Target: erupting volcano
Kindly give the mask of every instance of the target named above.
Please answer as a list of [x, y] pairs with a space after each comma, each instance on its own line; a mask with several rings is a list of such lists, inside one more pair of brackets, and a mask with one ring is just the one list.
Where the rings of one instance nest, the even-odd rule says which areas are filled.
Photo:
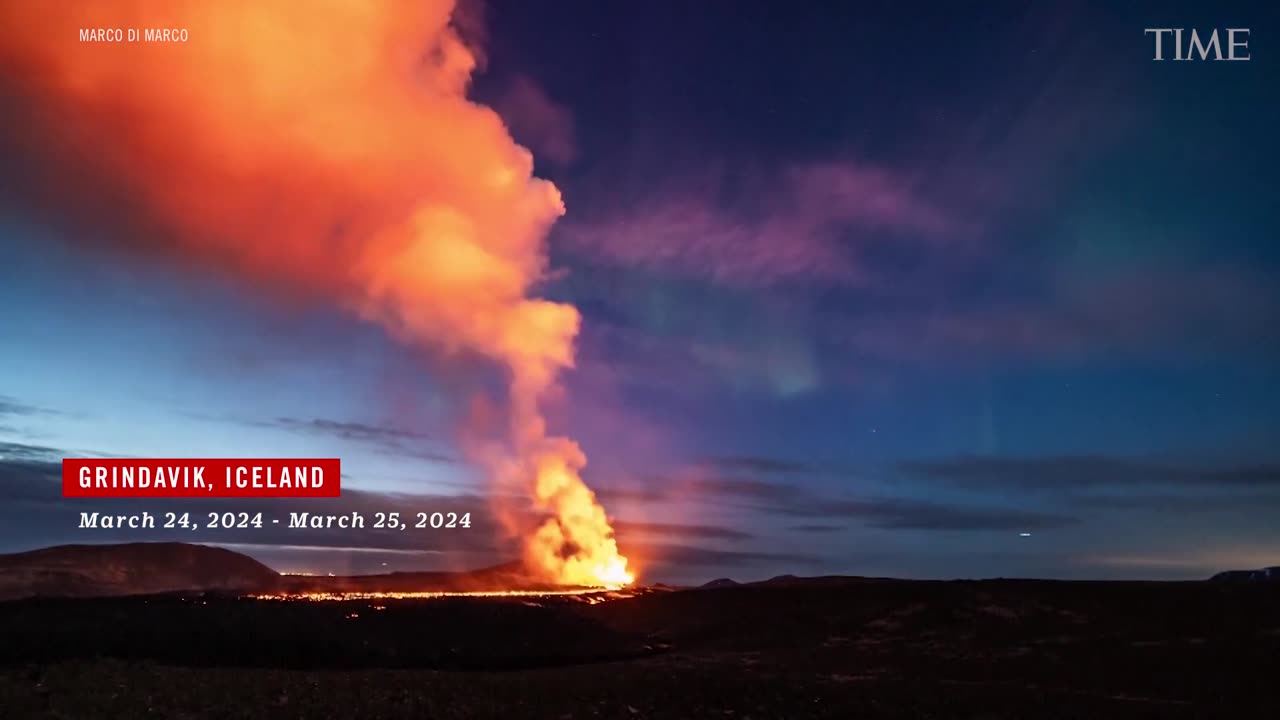
[[[5, 26], [28, 28], [0, 48], [4, 61], [23, 70], [4, 92], [19, 99], [21, 135], [9, 140], [19, 152], [56, 167], [49, 183], [33, 182], [32, 205], [54, 184], [63, 199], [77, 195], [95, 231], [75, 234], [113, 249], [146, 250], [228, 272], [271, 288], [330, 300], [415, 345], [457, 357], [480, 357], [503, 367], [509, 379], [510, 436], [482, 445], [475, 457], [505, 488], [517, 483], [543, 521], [523, 539], [524, 560], [534, 574], [565, 585], [620, 586], [633, 580], [604, 510], [580, 476], [586, 457], [574, 441], [549, 433], [541, 406], [563, 370], [572, 366], [580, 316], [573, 306], [534, 298], [534, 287], [546, 275], [545, 233], [564, 210], [558, 189], [533, 175], [532, 155], [514, 142], [498, 114], [466, 97], [477, 56], [451, 24], [451, 0], [373, 3], [234, 0], [176, 5], [162, 0], [122, 0], [90, 4], [9, 3], [0, 13]], [[181, 45], [75, 42], [79, 28], [157, 26], [189, 27], [189, 39]]]

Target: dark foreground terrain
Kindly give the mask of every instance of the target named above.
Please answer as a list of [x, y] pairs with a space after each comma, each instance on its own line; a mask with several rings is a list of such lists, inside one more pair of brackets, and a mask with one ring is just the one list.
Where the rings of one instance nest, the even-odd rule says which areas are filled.
[[25, 600], [0, 604], [0, 716], [7, 718], [397, 717], [414, 718], [806, 718], [1127, 718], [1280, 717], [1280, 590], [1274, 585], [1192, 583], [920, 582], [844, 579], [819, 579], [763, 585], [646, 593], [596, 604], [566, 598], [326, 602], [283, 602], [197, 596], [101, 599]]

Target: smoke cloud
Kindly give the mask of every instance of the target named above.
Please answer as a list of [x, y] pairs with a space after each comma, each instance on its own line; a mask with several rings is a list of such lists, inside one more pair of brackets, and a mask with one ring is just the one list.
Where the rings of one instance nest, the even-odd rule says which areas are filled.
[[[55, 207], [73, 202], [117, 222], [117, 233], [79, 232], [83, 241], [120, 243], [121, 228], [146, 229], [146, 241], [124, 240], [277, 288], [321, 296], [432, 352], [484, 356], [510, 371], [510, 432], [502, 458], [486, 457], [499, 481], [520, 483], [549, 518], [526, 542], [526, 561], [560, 581], [596, 584], [630, 580], [603, 510], [579, 477], [586, 458], [571, 440], [549, 436], [539, 406], [561, 371], [572, 366], [580, 316], [574, 307], [534, 298], [530, 290], [546, 273], [545, 235], [565, 209], [554, 185], [534, 177], [532, 155], [514, 142], [497, 114], [465, 97], [477, 56], [450, 26], [451, 0], [360, 2], [349, 0], [226, 0], [176, 3], [168, 0], [116, 0], [78, 3], [7, 3], [0, 12], [9, 37], [0, 49], [5, 97], [19, 106], [8, 141], [30, 175], [5, 193]], [[186, 43], [81, 42], [81, 28], [158, 28], [186, 28]]]

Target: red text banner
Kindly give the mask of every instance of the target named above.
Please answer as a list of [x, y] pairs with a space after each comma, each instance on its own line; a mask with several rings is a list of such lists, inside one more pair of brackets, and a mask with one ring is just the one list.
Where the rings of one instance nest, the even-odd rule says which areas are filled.
[[338, 497], [340, 493], [340, 460], [335, 458], [319, 459], [181, 459], [65, 458], [62, 465], [62, 497], [106, 498], [235, 497], [257, 498], [286, 497]]

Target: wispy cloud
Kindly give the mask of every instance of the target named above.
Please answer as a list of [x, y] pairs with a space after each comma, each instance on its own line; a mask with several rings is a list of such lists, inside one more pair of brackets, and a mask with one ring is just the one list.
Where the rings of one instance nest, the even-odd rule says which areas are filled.
[[881, 499], [863, 500], [817, 500], [776, 507], [777, 512], [788, 515], [821, 518], [844, 518], [860, 521], [872, 527], [892, 529], [959, 531], [1042, 530], [1066, 527], [1081, 522], [1078, 518], [1061, 514], [1029, 510], [992, 504], [976, 505], [946, 504], [900, 499]]
[[11, 396], [0, 395], [0, 417], [9, 416], [29, 416], [56, 412], [53, 410], [23, 402]]
[[1071, 455], [1036, 457], [965, 456], [941, 459], [910, 461], [899, 464], [898, 469], [905, 475], [978, 489], [1052, 491], [1064, 491], [1165, 485], [1228, 488], [1280, 488], [1280, 464], [1265, 463], [1249, 464], [1231, 464], [1183, 463], [1103, 455]]
[[536, 157], [564, 166], [571, 164], [577, 156], [575, 137], [575, 124], [572, 112], [565, 106], [553, 100], [542, 86], [526, 75], [517, 75], [508, 82], [495, 101], [495, 108], [509, 127], [515, 139], [530, 148]]
[[65, 414], [60, 411], [26, 402], [12, 396], [0, 395], [0, 432], [6, 432], [18, 435], [26, 435], [30, 434], [21, 425], [30, 419], [41, 416], [60, 416]]
[[372, 425], [359, 422], [314, 418], [277, 417], [269, 420], [256, 420], [238, 421], [251, 426], [276, 428], [302, 434], [324, 437], [367, 446], [384, 453], [448, 463], [456, 462], [456, 458], [440, 447], [439, 440], [427, 434], [388, 425]]
[[896, 470], [906, 479], [945, 486], [949, 489], [1037, 499], [1092, 516], [1113, 511], [1176, 514], [1183, 517], [1208, 516], [1218, 513], [1233, 513], [1239, 526], [1280, 508], [1280, 464], [1269, 462], [1248, 463], [1185, 461], [1101, 455], [1065, 455], [1040, 457], [963, 456], [900, 463]]
[[65, 455], [65, 451], [50, 447], [22, 443], [0, 442], [0, 460], [8, 462], [57, 463]]
[[[819, 466], [764, 457], [730, 459], [730, 467], [765, 468], [765, 476], [728, 475], [716, 470], [716, 462], [699, 463], [683, 471], [666, 476], [644, 479], [645, 487], [663, 491], [653, 496], [654, 501], [662, 500], [736, 507], [785, 518], [820, 520], [840, 520], [881, 529], [940, 531], [967, 531], [1042, 530], [1066, 527], [1081, 522], [1078, 517], [980, 500], [972, 503], [943, 503], [877, 495], [855, 498], [837, 497], [817, 492], [785, 477], [795, 471], [816, 472]], [[831, 523], [802, 523], [797, 528], [812, 532], [826, 531]]]
[[1182, 354], [1280, 350], [1280, 293], [1264, 275], [1238, 267], [1196, 268], [1150, 263], [1138, 268], [1061, 270], [1043, 282], [1033, 295], [1019, 294], [999, 299], [963, 302], [943, 297], [925, 299], [915, 306], [886, 309], [866, 317], [828, 316], [821, 325], [823, 334], [833, 344], [859, 356], [926, 364], [941, 356], [956, 359], [1116, 356], [1150, 356], [1153, 352], [1174, 351]]
[[659, 537], [670, 539], [707, 539], [736, 541], [751, 539], [753, 534], [728, 527], [704, 525], [618, 520], [613, 523], [616, 534], [626, 537], [637, 536]]
[[671, 272], [730, 286], [753, 287], [799, 282], [854, 284], [866, 279], [847, 235], [868, 232], [934, 237], [958, 230], [960, 222], [919, 193], [912, 178], [889, 169], [855, 162], [827, 161], [793, 166], [744, 182], [739, 171], [733, 183], [719, 179], [671, 195], [648, 198], [565, 225], [557, 234], [566, 249], [585, 262]]
[[822, 471], [813, 463], [781, 458], [762, 456], [726, 456], [710, 458], [704, 462], [708, 465], [730, 472], [741, 471], [789, 475], [802, 474], [814, 474]]

